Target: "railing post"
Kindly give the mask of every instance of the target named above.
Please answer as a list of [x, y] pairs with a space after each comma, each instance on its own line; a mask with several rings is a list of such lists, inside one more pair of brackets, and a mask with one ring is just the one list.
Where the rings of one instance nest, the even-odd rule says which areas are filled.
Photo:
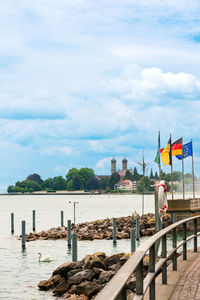
[[116, 218], [113, 218], [113, 244], [116, 244], [116, 235], [117, 237], [116, 230]]
[[[161, 254], [162, 258], [166, 258], [167, 250], [166, 236], [165, 234], [162, 238], [162, 252]], [[162, 270], [162, 284], [167, 284], [167, 266], [166, 261], [163, 265]]]
[[139, 240], [140, 236], [140, 232], [139, 223], [139, 219], [140, 219], [138, 215], [136, 218], [136, 240]]
[[[177, 269], [177, 249], [174, 253], [173, 258], [173, 270], [176, 271]], [[174, 228], [173, 231], [173, 248], [176, 248], [177, 246], [177, 239], [176, 232], [176, 228]]]
[[143, 259], [139, 264], [136, 270], [136, 295], [143, 295]]
[[[150, 272], [154, 273], [155, 271], [155, 245], [154, 243], [150, 249], [149, 254], [149, 272]], [[155, 300], [155, 279], [154, 277], [150, 285], [149, 299], [151, 300]]]
[[136, 248], [135, 234], [135, 230], [131, 230], [130, 232], [131, 244], [131, 252], [135, 252]]
[[197, 219], [194, 219], [194, 236], [195, 234], [194, 241], [194, 252], [197, 252]]
[[[183, 223], [183, 241], [186, 241], [187, 235], [187, 224], [185, 223]], [[187, 260], [187, 243], [184, 243], [183, 246], [183, 260]]]
[[36, 228], [35, 215], [35, 210], [33, 210], [32, 213], [32, 219], [33, 225], [32, 223], [33, 227], [33, 232], [35, 232]]
[[13, 235], [14, 231], [14, 213], [11, 213], [11, 232]]

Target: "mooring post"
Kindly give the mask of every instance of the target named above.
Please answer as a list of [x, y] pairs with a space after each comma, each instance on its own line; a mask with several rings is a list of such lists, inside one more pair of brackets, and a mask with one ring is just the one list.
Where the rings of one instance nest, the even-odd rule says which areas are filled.
[[61, 227], [65, 226], [64, 225], [64, 213], [65, 212], [61, 211]]
[[131, 230], [130, 232], [131, 244], [131, 252], [135, 252], [136, 250], [136, 245], [135, 234], [135, 230]]
[[36, 226], [35, 217], [36, 217], [35, 210], [33, 210], [32, 213], [33, 229], [34, 232], [36, 230]]
[[76, 234], [72, 234], [72, 261], [77, 261], [77, 235]]
[[136, 218], [136, 240], [139, 240], [140, 236], [140, 232], [139, 221], [140, 217], [138, 215]]
[[116, 232], [116, 218], [113, 218], [113, 244], [116, 244], [116, 235], [117, 237]]
[[26, 243], [25, 236], [26, 229], [25, 226], [26, 222], [23, 220], [22, 221], [22, 249], [26, 248], [25, 247], [25, 241]]
[[177, 221], [177, 214], [175, 213], [173, 213], [173, 223], [176, 223]]
[[68, 220], [67, 223], [67, 242], [69, 247], [71, 247], [71, 220]]
[[14, 231], [14, 213], [11, 213], [11, 232], [13, 235]]

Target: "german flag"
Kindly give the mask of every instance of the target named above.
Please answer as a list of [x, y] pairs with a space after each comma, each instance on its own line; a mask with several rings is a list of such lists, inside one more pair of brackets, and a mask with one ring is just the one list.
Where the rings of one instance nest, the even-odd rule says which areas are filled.
[[171, 145], [171, 150], [172, 154], [170, 155], [174, 156], [178, 155], [182, 155], [182, 138], [180, 138]]
[[164, 165], [171, 165], [171, 160], [172, 162], [171, 158], [172, 154], [171, 156], [171, 136], [170, 138], [167, 145], [166, 145], [164, 149], [160, 149], [161, 155], [161, 159]]

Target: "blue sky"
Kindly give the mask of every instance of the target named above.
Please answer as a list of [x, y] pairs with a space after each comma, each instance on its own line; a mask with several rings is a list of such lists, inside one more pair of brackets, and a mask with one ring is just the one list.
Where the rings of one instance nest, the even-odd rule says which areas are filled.
[[[75, 167], [79, 168], [87, 166], [93, 168], [97, 174], [110, 174], [110, 160], [114, 154], [117, 159], [117, 167], [121, 169], [121, 161], [124, 156], [128, 158], [128, 166], [133, 168], [142, 157], [143, 148], [150, 168], [157, 169], [153, 162], [157, 147], [157, 131], [161, 131], [161, 146], [166, 144], [171, 132], [173, 141], [183, 136], [185, 143], [192, 138], [194, 142], [195, 168], [199, 176], [200, 158], [199, 152], [200, 142], [200, 24], [199, 18], [200, 8], [200, 1], [189, 1], [150, 0], [146, 1], [122, 0], [91, 1], [87, 0], [37, 0], [33, 1], [23, 0], [14, 0], [6, 1], [0, 0], [0, 165], [1, 169], [0, 180], [0, 191], [5, 190], [6, 186], [27, 177], [31, 172], [39, 173], [43, 179], [59, 175], [65, 175], [70, 168]], [[185, 162], [185, 170], [191, 172], [191, 162], [188, 158]], [[174, 170], [181, 170], [181, 163], [174, 159]], [[165, 166], [164, 171], [170, 170]]]

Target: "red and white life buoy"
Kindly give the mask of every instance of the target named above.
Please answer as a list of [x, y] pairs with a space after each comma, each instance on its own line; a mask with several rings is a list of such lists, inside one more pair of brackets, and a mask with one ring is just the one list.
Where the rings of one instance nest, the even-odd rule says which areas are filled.
[[158, 185], [158, 207], [159, 213], [161, 216], [166, 213], [167, 209], [168, 209], [167, 194], [167, 187], [164, 180], [161, 180], [159, 184]]

